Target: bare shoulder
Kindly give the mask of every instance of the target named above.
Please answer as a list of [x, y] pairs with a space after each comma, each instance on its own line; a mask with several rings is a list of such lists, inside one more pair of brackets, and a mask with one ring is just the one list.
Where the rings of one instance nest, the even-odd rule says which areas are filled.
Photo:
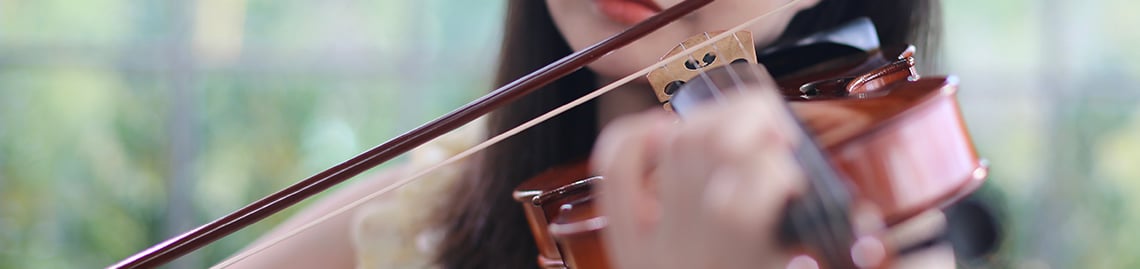
[[[401, 164], [376, 171], [366, 176], [358, 178], [331, 192], [304, 208], [248, 246], [234, 257], [247, 255], [264, 244], [273, 243], [273, 247], [265, 248], [235, 264], [230, 268], [354, 268], [356, 259], [351, 236], [354, 215], [352, 210], [326, 217], [331, 213], [351, 204], [391, 185], [405, 175], [408, 165]], [[320, 221], [300, 232], [294, 231], [319, 219]], [[388, 199], [387, 195], [381, 195], [373, 199], [378, 201]], [[282, 240], [278, 239], [286, 236], [289, 238]]]
[[[429, 235], [431, 209], [439, 200], [440, 194], [453, 189], [452, 185], [462, 177], [466, 167], [463, 161], [439, 167], [435, 166], [482, 140], [481, 125], [478, 121], [441, 137], [410, 152], [408, 160], [355, 179], [313, 202], [249, 246], [236, 256], [245, 255], [265, 244], [273, 243], [273, 245], [232, 266], [238, 268], [392, 268], [420, 267], [431, 258], [426, 256], [431, 248], [430, 240], [422, 241], [420, 236]], [[389, 187], [408, 176], [428, 169], [432, 169], [413, 182], [384, 194], [371, 197], [375, 193]], [[366, 199], [359, 208], [340, 210], [361, 200]], [[304, 232], [294, 232], [304, 227]]]
[[[326, 214], [339, 209], [384, 189], [390, 186], [407, 175], [408, 165], [404, 164], [400, 164], [379, 170], [368, 175], [350, 182], [346, 182], [338, 189], [332, 191], [309, 206], [281, 225], [282, 228], [295, 224], [294, 221], [310, 220], [320, 218]], [[387, 199], [389, 195], [379, 195], [371, 200], [382, 200]], [[305, 225], [301, 223], [299, 225]]]

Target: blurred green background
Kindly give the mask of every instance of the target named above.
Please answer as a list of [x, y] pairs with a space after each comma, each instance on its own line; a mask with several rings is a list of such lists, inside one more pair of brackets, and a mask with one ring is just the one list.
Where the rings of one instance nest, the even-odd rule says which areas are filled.
[[[488, 87], [503, 12], [501, 1], [267, 0], [181, 0], [159, 1], [117, 0], [0, 0], [0, 268], [87, 268], [104, 266], [179, 232], [201, 224], [351, 156], [476, 97]], [[1055, 0], [944, 0], [944, 49], [939, 57], [940, 73], [958, 74], [962, 80], [961, 102], [978, 147], [994, 166], [985, 195], [996, 198], [1009, 230], [996, 267], [1031, 268], [1140, 268], [1140, 197], [1140, 117], [1140, 69], [1139, 2], [1120, 0], [1065, 1]], [[279, 215], [181, 260], [177, 267], [196, 268], [220, 261], [284, 218]]]

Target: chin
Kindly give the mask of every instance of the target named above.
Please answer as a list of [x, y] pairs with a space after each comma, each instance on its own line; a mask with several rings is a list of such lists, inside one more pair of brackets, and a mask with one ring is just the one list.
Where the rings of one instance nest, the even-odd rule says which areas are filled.
[[[662, 56], [682, 41], [692, 36], [703, 32], [727, 30], [759, 14], [750, 12], [740, 12], [740, 9], [749, 10], [768, 10], [774, 8], [779, 3], [760, 1], [727, 0], [722, 3], [715, 3], [692, 15], [666, 26], [620, 50], [603, 57], [588, 67], [605, 81], [616, 80], [638, 71], [659, 61]], [[595, 9], [592, 1], [566, 0], [548, 1], [550, 11], [556, 25], [573, 50], [579, 51], [626, 29], [630, 26], [606, 17]], [[786, 12], [781, 14], [776, 14], [748, 28], [758, 43], [769, 43], [776, 39], [796, 12]], [[665, 7], [676, 3], [658, 3]], [[637, 80], [647, 83], [646, 78], [642, 77]], [[807, 0], [809, 4], [815, 1]]]

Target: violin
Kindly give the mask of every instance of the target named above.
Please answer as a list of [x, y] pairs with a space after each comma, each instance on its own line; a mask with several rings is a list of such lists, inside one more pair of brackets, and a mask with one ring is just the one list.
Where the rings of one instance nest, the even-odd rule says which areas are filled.
[[[852, 233], [838, 230], [824, 237], [814, 236], [821, 227], [847, 227], [847, 208], [856, 201], [871, 201], [883, 209], [886, 222], [896, 228], [926, 209], [937, 208], [973, 190], [986, 173], [973, 150], [952, 96], [957, 84], [953, 78], [917, 78], [912, 58], [890, 59], [881, 57], [845, 55], [838, 62], [828, 61], [826, 73], [810, 68], [794, 68], [788, 73], [770, 68], [790, 101], [811, 106], [836, 106], [864, 112], [877, 124], [845, 134], [818, 134], [802, 147], [801, 163], [824, 166], [808, 169], [811, 189], [830, 195], [809, 195], [789, 207], [783, 230], [805, 230], [787, 233], [787, 240], [831, 267], [844, 268], [856, 263], [843, 254]], [[618, 34], [513, 81], [461, 107], [345, 161], [206, 224], [155, 245], [108, 267], [113, 268], [154, 268], [255, 223], [413, 149], [575, 71], [708, 4], [714, 0], [685, 0]], [[584, 162], [550, 170], [519, 186], [516, 197], [525, 204], [540, 251], [539, 264], [546, 268], [605, 268], [609, 265], [596, 232], [604, 228], [604, 218], [592, 210], [590, 188], [602, 178], [592, 176]], [[561, 112], [665, 66], [699, 66], [662, 82], [658, 95], [668, 97], [665, 106], [683, 115], [689, 104], [721, 89], [717, 79], [691, 79], [697, 76], [722, 79], [756, 71], [756, 59], [771, 56], [774, 64], [784, 56], [732, 49], [728, 47], [706, 47], [783, 8], [778, 8], [715, 36], [687, 41], [694, 44], [678, 50], [662, 62], [630, 75], [547, 114], [494, 137], [435, 166], [439, 167], [455, 162]], [[730, 64], [729, 57], [706, 59], [693, 53], [710, 49], [747, 55], [744, 64]], [[404, 185], [429, 171], [422, 171], [375, 193], [381, 194]], [[943, 131], [929, 137], [914, 137], [915, 128]], [[748, 83], [764, 83], [766, 75], [748, 76]], [[904, 154], [910, 150], [938, 154]], [[319, 219], [293, 232], [313, 226]], [[934, 144], [931, 139], [951, 144]], [[344, 207], [329, 216], [348, 210]], [[818, 212], [830, 212], [820, 218]]]
[[[731, 92], [755, 90], [759, 84], [776, 88], [781, 98], [805, 111], [826, 109], [844, 111], [850, 124], [837, 128], [798, 131], [809, 137], [794, 151], [810, 185], [807, 194], [792, 202], [785, 214], [778, 236], [786, 244], [813, 259], [822, 268], [885, 268], [893, 265], [889, 257], [937, 239], [941, 232], [915, 233], [927, 226], [945, 230], [945, 218], [933, 212], [955, 203], [978, 188], [987, 175], [987, 164], [975, 153], [954, 95], [958, 81], [952, 77], [920, 77], [915, 67], [914, 47], [881, 49], [876, 42], [876, 35], [869, 19], [862, 18], [834, 29], [809, 36], [788, 47], [778, 47], [758, 57], [748, 32], [736, 32], [719, 39], [720, 33], [705, 33], [684, 41], [665, 55], [689, 54], [646, 75], [663, 107], [678, 114], [684, 121], [685, 113], [703, 103], [730, 96]], [[602, 236], [608, 220], [597, 211], [592, 190], [605, 179], [592, 173], [585, 160], [548, 170], [518, 185], [512, 197], [522, 205], [539, 250], [538, 263], [541, 268], [610, 268]], [[850, 213], [856, 204], [872, 204], [882, 215], [883, 229], [871, 236], [859, 236], [850, 223]], [[861, 240], [884, 256], [861, 257], [851, 248]], [[686, 49], [707, 40], [712, 44], [691, 51]], [[823, 58], [822, 62], [811, 63], [810, 57]], [[767, 69], [756, 61], [766, 60]], [[779, 103], [757, 105], [783, 106]]]

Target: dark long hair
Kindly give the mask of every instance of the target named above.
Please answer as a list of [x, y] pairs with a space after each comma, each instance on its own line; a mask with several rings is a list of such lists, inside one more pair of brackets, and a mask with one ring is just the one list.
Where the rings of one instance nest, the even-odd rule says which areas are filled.
[[[437, 251], [436, 261], [442, 268], [537, 268], [537, 250], [520, 205], [511, 198], [511, 191], [522, 181], [546, 169], [588, 157], [598, 131], [595, 104], [587, 103], [485, 150], [469, 164], [467, 174], [447, 198], [449, 207], [440, 212], [438, 225], [447, 232]], [[868, 16], [877, 26], [883, 44], [920, 43], [929, 48], [937, 12], [937, 0], [822, 0], [817, 6], [796, 15], [781, 37], [782, 40], [792, 39], [829, 28], [857, 17]], [[569, 46], [555, 26], [543, 0], [509, 0], [496, 84], [502, 85], [571, 53]], [[487, 134], [495, 135], [597, 88], [595, 75], [587, 70], [582, 70], [541, 89], [491, 114]]]

